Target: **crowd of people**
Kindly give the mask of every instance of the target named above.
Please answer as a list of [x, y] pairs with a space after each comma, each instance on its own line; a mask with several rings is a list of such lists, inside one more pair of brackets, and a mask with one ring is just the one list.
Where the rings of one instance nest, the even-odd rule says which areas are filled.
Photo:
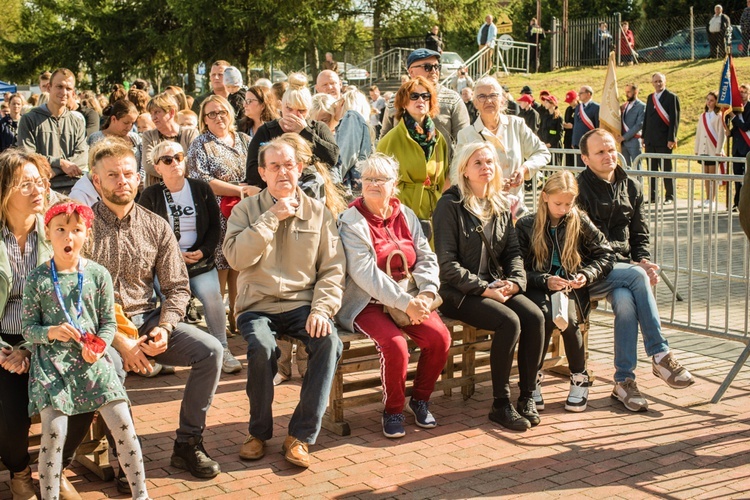
[[[35, 498], [27, 444], [31, 415], [41, 414], [43, 455], [38, 472], [43, 498], [79, 498], [63, 473], [97, 410], [104, 417], [119, 464], [118, 491], [147, 499], [141, 453], [124, 384], [129, 372], [143, 375], [174, 366], [189, 367], [170, 464], [200, 478], [216, 477], [222, 468], [204, 449], [202, 435], [221, 373], [238, 373], [243, 367], [230, 351], [226, 335], [241, 334], [247, 345], [248, 435], [238, 454], [244, 461], [261, 459], [273, 434], [273, 387], [291, 376], [295, 349], [303, 385], [282, 446], [286, 460], [302, 468], [310, 465], [310, 446], [316, 442], [342, 347], [337, 329], [364, 333], [380, 351], [383, 394], [382, 431], [389, 439], [405, 436], [406, 410], [420, 428], [435, 427], [439, 418], [430, 411], [430, 397], [446, 361], [451, 340], [440, 314], [494, 332], [490, 353], [493, 399], [488, 419], [508, 429], [523, 431], [539, 424], [544, 407], [542, 362], [554, 328], [561, 330], [571, 372], [566, 411], [585, 412], [590, 382], [580, 324], [587, 319], [591, 300], [609, 300], [614, 312], [614, 397], [632, 412], [649, 408], [635, 381], [639, 329], [655, 375], [677, 390], [692, 385], [693, 377], [674, 357], [663, 335], [652, 287], [659, 281], [659, 266], [651, 261], [642, 187], [617, 161], [617, 143], [645, 139], [646, 148], [675, 148], [680, 100], [666, 89], [664, 75], [653, 75], [654, 93], [645, 105], [637, 100], [638, 86], [630, 83], [622, 136], [598, 129], [598, 109], [589, 86], [565, 95], [570, 108], [561, 116], [556, 97], [544, 91], [536, 104], [531, 88], [524, 88], [517, 107], [495, 77], [481, 77], [469, 88], [476, 117], [471, 119], [462, 95], [440, 84], [440, 52], [418, 48], [407, 59], [408, 78], [390, 99], [371, 86], [369, 99], [355, 87], [343, 87], [335, 69], [320, 71], [312, 93], [305, 74], [291, 74], [286, 86], [261, 81], [244, 88], [239, 71], [224, 60], [211, 65], [211, 91], [192, 102], [177, 86], [149, 98], [147, 88], [114, 89], [103, 111], [102, 129], [87, 131], [71, 71], [59, 68], [50, 74], [46, 102], [18, 116], [17, 138], [0, 156], [0, 430], [0, 458], [10, 471], [13, 498]], [[586, 169], [577, 176], [563, 170], [547, 177], [534, 214], [525, 207], [524, 183], [552, 160], [549, 148], [569, 143], [578, 149]], [[409, 353], [404, 333], [417, 343], [421, 351], [411, 399], [404, 397]], [[203, 304], [207, 332], [189, 323], [191, 295]], [[517, 345], [521, 394], [511, 403], [510, 373]], [[705, 117], [706, 135], [715, 130], [715, 101]]]

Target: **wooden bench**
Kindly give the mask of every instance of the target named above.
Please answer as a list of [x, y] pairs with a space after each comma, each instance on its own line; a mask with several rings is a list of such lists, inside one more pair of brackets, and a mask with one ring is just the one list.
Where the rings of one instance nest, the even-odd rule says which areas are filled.
[[[105, 435], [105, 426], [102, 419], [97, 415], [83, 441], [76, 451], [75, 460], [95, 474], [104, 481], [110, 481], [114, 479], [114, 470], [109, 461], [109, 447]], [[29, 451], [31, 458], [31, 464], [35, 463], [38, 459], [41, 436], [41, 427], [39, 415], [33, 417], [29, 437]], [[0, 470], [6, 470], [4, 465], [0, 462]]]
[[[344, 410], [382, 401], [379, 354], [373, 342], [362, 334], [339, 330], [339, 335], [344, 344], [344, 350], [334, 378], [329, 400], [329, 405], [322, 424], [325, 429], [343, 436], [350, 435], [351, 429]], [[451, 396], [454, 389], [460, 387], [463, 398], [468, 400], [474, 393], [476, 384], [491, 379], [488, 353], [494, 332], [475, 328], [460, 321], [444, 318], [452, 339], [447, 361], [440, 378], [435, 385], [435, 391], [443, 391], [444, 395]], [[560, 332], [555, 329], [543, 365], [543, 369], [566, 373], [564, 349]], [[407, 337], [410, 354], [406, 392], [408, 397], [411, 393], [411, 383], [415, 376], [419, 353], [418, 346]], [[580, 327], [587, 345], [588, 324], [583, 323]]]

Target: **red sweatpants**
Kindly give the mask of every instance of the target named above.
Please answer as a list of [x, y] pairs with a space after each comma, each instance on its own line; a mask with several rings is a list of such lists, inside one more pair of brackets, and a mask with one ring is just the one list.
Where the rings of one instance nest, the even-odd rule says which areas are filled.
[[[386, 412], [390, 414], [403, 413], [405, 405], [405, 386], [409, 356], [407, 342], [402, 333], [388, 314], [384, 312], [382, 305], [370, 304], [355, 318], [354, 324], [357, 329], [373, 340], [380, 354], [381, 370], [381, 377], [383, 385], [383, 400]], [[419, 325], [410, 325], [403, 328], [404, 332], [417, 343], [421, 351], [412, 393], [413, 400], [429, 400], [435, 384], [446, 362], [451, 340], [449, 332], [436, 311], [433, 311], [427, 320]]]

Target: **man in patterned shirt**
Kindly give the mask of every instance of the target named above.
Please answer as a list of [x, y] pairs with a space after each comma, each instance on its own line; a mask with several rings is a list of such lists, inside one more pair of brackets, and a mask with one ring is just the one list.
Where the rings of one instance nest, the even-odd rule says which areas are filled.
[[[148, 356], [163, 364], [190, 367], [190, 373], [186, 381], [171, 465], [183, 469], [200, 478], [212, 478], [219, 474], [221, 467], [206, 454], [202, 441], [202, 433], [205, 427], [206, 416], [219, 380], [223, 348], [217, 339], [193, 326], [181, 322], [190, 294], [188, 275], [175, 237], [167, 221], [134, 203], [140, 179], [132, 148], [117, 140], [104, 140], [92, 152], [92, 180], [103, 199], [92, 208], [96, 215], [91, 258], [109, 270], [113, 281], [116, 302], [122, 306], [125, 314], [139, 329], [140, 338], [134, 339], [118, 333], [108, 351], [122, 379], [127, 371], [146, 373], [151, 370]], [[161, 308], [152, 303], [154, 276], [158, 277], [162, 298]]]

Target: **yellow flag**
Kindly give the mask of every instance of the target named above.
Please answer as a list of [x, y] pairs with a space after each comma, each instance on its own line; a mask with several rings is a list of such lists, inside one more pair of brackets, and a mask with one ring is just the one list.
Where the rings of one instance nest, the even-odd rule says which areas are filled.
[[607, 72], [605, 79], [601, 102], [599, 119], [601, 128], [605, 129], [617, 137], [621, 134], [621, 111], [615, 71], [616, 63], [615, 54], [613, 50], [610, 54]]

